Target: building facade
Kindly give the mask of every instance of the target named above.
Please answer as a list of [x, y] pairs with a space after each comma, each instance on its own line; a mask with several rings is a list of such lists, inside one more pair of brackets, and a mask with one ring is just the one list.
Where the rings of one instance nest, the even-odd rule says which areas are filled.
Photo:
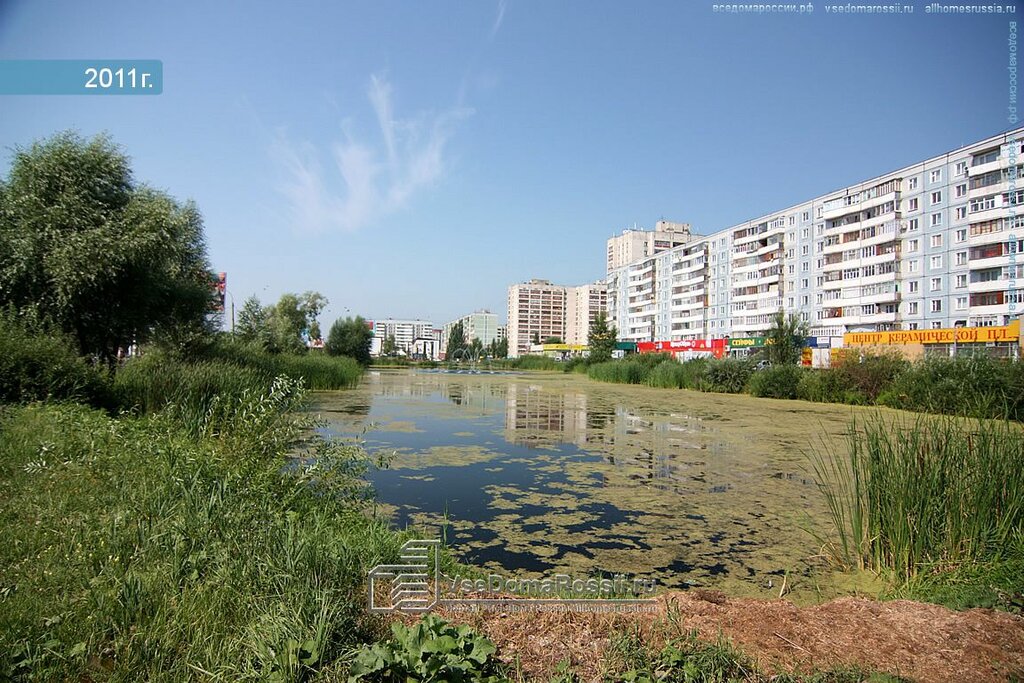
[[395, 340], [396, 349], [407, 355], [411, 355], [415, 352], [414, 343], [417, 339], [430, 340], [435, 338], [433, 322], [421, 320], [403, 320], [387, 318], [389, 319], [373, 320], [368, 322], [373, 333], [371, 344], [371, 355], [376, 356], [380, 354], [384, 339], [392, 335]]
[[705, 236], [693, 236], [684, 244], [610, 268], [608, 276], [608, 312], [622, 339], [636, 342], [758, 336], [770, 328], [772, 315], [780, 309], [799, 315], [807, 323], [812, 337], [835, 337], [850, 333], [1007, 325], [1021, 314], [1024, 273], [1024, 129], [1017, 129]]
[[463, 328], [463, 334], [466, 344], [470, 343], [477, 338], [485, 348], [495, 341], [504, 338], [504, 326], [498, 325], [497, 315], [487, 310], [479, 310], [445, 324], [442, 333], [442, 352], [447, 353], [447, 343], [452, 330], [456, 325], [461, 323]]
[[691, 237], [690, 224], [659, 220], [652, 231], [634, 228], [623, 230], [622, 234], [607, 239], [607, 254], [606, 273], [610, 273], [614, 270], [642, 258], [647, 257], [686, 243]]
[[566, 288], [565, 336], [563, 338], [564, 343], [571, 345], [587, 345], [591, 326], [601, 312], [605, 311], [607, 307], [607, 287], [603, 281]]
[[512, 358], [529, 353], [531, 343], [535, 338], [541, 342], [550, 337], [564, 339], [565, 331], [566, 287], [553, 284], [547, 280], [533, 279], [527, 282], [512, 285], [508, 289], [508, 356]]

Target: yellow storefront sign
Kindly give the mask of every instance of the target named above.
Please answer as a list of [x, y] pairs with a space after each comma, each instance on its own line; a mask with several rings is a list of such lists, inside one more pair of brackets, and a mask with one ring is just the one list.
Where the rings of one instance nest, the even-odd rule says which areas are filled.
[[543, 344], [543, 351], [582, 351], [587, 350], [588, 346], [584, 345], [567, 344], [563, 343], [559, 344]]
[[890, 331], [880, 332], [848, 333], [844, 335], [844, 346], [853, 346], [972, 343], [1019, 342], [1020, 321], [1017, 320], [1006, 326], [945, 328], [939, 329]]

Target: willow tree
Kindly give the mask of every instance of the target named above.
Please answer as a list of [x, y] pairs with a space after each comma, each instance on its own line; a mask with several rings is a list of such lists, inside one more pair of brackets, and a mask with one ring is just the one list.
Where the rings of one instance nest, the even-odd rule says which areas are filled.
[[135, 182], [128, 157], [104, 135], [85, 140], [70, 131], [15, 151], [11, 170], [0, 191], [0, 306], [13, 308], [21, 318], [58, 329], [74, 338], [81, 353], [112, 361], [120, 348], [154, 339], [184, 350], [211, 332], [214, 307], [213, 275], [207, 262], [201, 214], [192, 202], [181, 204], [166, 194]]

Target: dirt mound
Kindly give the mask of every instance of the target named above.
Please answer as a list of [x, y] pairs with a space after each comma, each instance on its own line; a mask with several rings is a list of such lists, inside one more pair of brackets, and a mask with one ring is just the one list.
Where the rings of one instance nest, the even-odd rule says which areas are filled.
[[1005, 681], [1024, 677], [1024, 618], [982, 608], [959, 613], [940, 606], [907, 601], [878, 602], [861, 598], [841, 598], [818, 606], [798, 607], [785, 600], [730, 599], [713, 590], [668, 593], [660, 597], [656, 613], [516, 613], [442, 614], [446, 618], [475, 625], [498, 645], [505, 659], [518, 659], [528, 676], [546, 679], [561, 660], [568, 660], [584, 680], [601, 680], [603, 656], [613, 631], [635, 628], [653, 645], [696, 629], [700, 636], [713, 641], [721, 635], [757, 661], [764, 671], [803, 671], [853, 665], [894, 674], [918, 681]]

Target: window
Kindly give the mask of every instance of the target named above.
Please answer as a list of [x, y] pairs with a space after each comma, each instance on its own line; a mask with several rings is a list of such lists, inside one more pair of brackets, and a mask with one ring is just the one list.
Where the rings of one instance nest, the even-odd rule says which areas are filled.
[[919, 247], [919, 239], [912, 239], [907, 241], [907, 249], [908, 253], [912, 253], [918, 251]]
[[936, 255], [931, 257], [930, 262], [930, 267], [932, 270], [941, 269], [942, 267], [942, 255]]
[[933, 191], [931, 194], [931, 204], [939, 204], [942, 200], [942, 195], [941, 191]]
[[958, 289], [967, 288], [967, 274], [960, 274], [956, 276], [955, 287]]
[[941, 282], [942, 284], [941, 278], [937, 277], [930, 278], [930, 291], [937, 291], [941, 290]]
[[967, 237], [967, 229], [957, 229], [955, 235], [955, 242], [960, 243], [966, 241]]
[[918, 177], [912, 177], [908, 179], [908, 190], [913, 190], [917, 189], [918, 185]]
[[934, 248], [942, 247], [943, 243], [943, 235], [941, 234], [931, 235], [931, 247]]
[[957, 310], [965, 310], [968, 306], [968, 297], [962, 296], [956, 298], [955, 302], [955, 306]]
[[956, 186], [955, 191], [955, 198], [961, 198], [967, 195], [967, 184], [963, 183]]
[[942, 325], [942, 321], [932, 321], [930, 325], [931, 329], [941, 329]]
[[942, 299], [931, 299], [930, 302], [930, 311], [933, 313], [938, 313], [942, 312]]
[[804, 213], [803, 211], [802, 220], [804, 221], [808, 221], [810, 217], [809, 212], [805, 211]]
[[956, 211], [955, 215], [957, 220], [962, 220], [966, 218], [967, 214], [967, 206], [956, 207]]
[[991, 196], [973, 199], [969, 202], [969, 211], [972, 213], [989, 210], [995, 208], [995, 195], [991, 195]]
[[941, 181], [942, 177], [942, 173], [941, 169], [935, 169], [930, 172], [930, 182], [933, 183]]
[[942, 224], [942, 213], [933, 213], [930, 217], [930, 225], [934, 227], [934, 226], [938, 226]]
[[966, 265], [968, 260], [966, 251], [962, 251], [955, 254], [955, 264], [958, 266]]
[[809, 245], [804, 244], [806, 245], [802, 245], [801, 250], [801, 255], [804, 256], [808, 255], [809, 251]]
[[801, 264], [801, 272], [809, 272], [809, 262], [806, 261]]
[[913, 280], [908, 282], [908, 293], [915, 293], [919, 291], [919, 281]]
[[911, 315], [917, 315], [919, 311], [919, 306], [918, 302], [909, 302], [908, 307], [908, 313]]
[[801, 231], [801, 239], [805, 239], [809, 238], [809, 228], [803, 228]]
[[801, 280], [801, 288], [805, 288], [805, 289], [809, 287], [809, 279], [805, 278]]
[[917, 198], [911, 198], [908, 203], [908, 211], [913, 211], [917, 210], [919, 206]]
[[967, 174], [967, 161], [961, 161], [956, 163], [956, 175], [958, 176]]
[[918, 272], [919, 268], [919, 260], [912, 260], [907, 262], [908, 268], [908, 272], [913, 273]]
[[908, 226], [908, 231], [912, 232], [919, 229], [919, 221], [917, 218], [909, 219]]
[[908, 323], [907, 326], [907, 330], [915, 330], [919, 329], [919, 327], [918, 323]]
[[809, 296], [804, 294], [801, 298], [801, 306], [805, 306], [809, 305]]

